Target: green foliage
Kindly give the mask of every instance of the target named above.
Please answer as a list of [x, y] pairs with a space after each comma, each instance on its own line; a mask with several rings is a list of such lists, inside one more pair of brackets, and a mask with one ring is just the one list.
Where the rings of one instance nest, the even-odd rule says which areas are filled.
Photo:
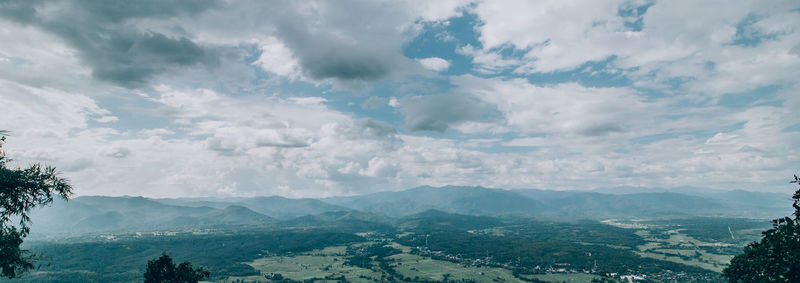
[[164, 252], [159, 258], [148, 261], [146, 270], [144, 276], [144, 283], [196, 283], [202, 279], [210, 276], [210, 272], [201, 267], [194, 269], [190, 262], [183, 262], [176, 267], [171, 258]]
[[99, 241], [55, 243], [32, 245], [30, 249], [47, 258], [49, 264], [41, 267], [42, 273], [32, 274], [25, 279], [29, 282], [129, 282], [141, 279], [145, 267], [144, 263], [168, 250], [171, 256], [203, 266], [211, 272], [213, 280], [223, 279], [228, 276], [245, 276], [260, 275], [257, 271], [250, 266], [242, 263], [269, 255], [290, 255], [330, 246], [344, 245], [365, 240], [354, 234], [314, 230], [296, 231], [265, 230], [263, 231], [239, 231], [228, 233], [205, 235], [179, 235], [167, 237], [138, 237], [121, 239], [114, 241]]
[[590, 221], [582, 221], [578, 223], [516, 220], [509, 219], [501, 230], [467, 231], [450, 228], [447, 222], [441, 223], [429, 223], [425, 226], [416, 226], [413, 234], [398, 238], [397, 242], [409, 247], [425, 247], [415, 252], [438, 259], [483, 266], [495, 266], [509, 268], [521, 274], [530, 274], [543, 273], [549, 267], [559, 268], [558, 264], [565, 268], [579, 270], [591, 270], [597, 268], [609, 270], [652, 274], [670, 271], [682, 272], [694, 278], [701, 278], [703, 282], [709, 282], [718, 275], [713, 272], [700, 268], [662, 260], [641, 257], [634, 252], [635, 247], [646, 242], [632, 230], [619, 228]]
[[[30, 232], [29, 224], [30, 220], [29, 214], [32, 208], [52, 203], [55, 194], [66, 199], [72, 194], [72, 188], [66, 179], [58, 177], [55, 168], [49, 166], [43, 167], [39, 163], [24, 169], [7, 168], [9, 160], [2, 149], [5, 139], [4, 135], [0, 140], [0, 277], [14, 278], [33, 268], [33, 257], [20, 247], [24, 239]], [[18, 228], [11, 224], [12, 220], [19, 217]], [[0, 134], [6, 133], [0, 130]]]
[[2, 275], [9, 278], [13, 278], [34, 267], [33, 266], [32, 259], [26, 255], [26, 251], [21, 249], [20, 246], [23, 241], [23, 237], [20, 232], [14, 227], [3, 227], [0, 231], [0, 264]]
[[360, 246], [348, 246], [346, 252], [348, 256], [345, 260], [345, 264], [369, 269], [372, 265], [373, 258], [381, 264], [381, 269], [390, 269], [384, 259], [389, 256], [402, 253], [401, 251], [393, 247], [386, 245], [389, 243], [381, 242], [382, 243]]
[[[665, 219], [646, 221], [643, 223], [665, 226], [656, 229], [665, 231], [668, 230], [681, 229], [681, 233], [701, 241], [708, 242], [723, 242], [737, 245], [734, 255], [741, 252], [740, 247], [760, 238], [762, 233], [753, 231], [762, 231], [771, 227], [770, 222], [757, 219], [714, 217], [689, 217], [687, 218]], [[735, 237], [730, 236], [732, 231]]]
[[[723, 275], [731, 282], [800, 282], [800, 188], [792, 196], [794, 201], [793, 206], [795, 210], [792, 217], [786, 217], [773, 220], [773, 228], [763, 232], [763, 237], [760, 242], [754, 242], [746, 246], [743, 253], [733, 258], [730, 265], [723, 271]], [[800, 184], [800, 180], [795, 174], [793, 183]]]
[[602, 271], [598, 273], [602, 276], [600, 278], [596, 278], [591, 280], [591, 283], [616, 283], [617, 281], [612, 278], [611, 279], [610, 273], [605, 271]]

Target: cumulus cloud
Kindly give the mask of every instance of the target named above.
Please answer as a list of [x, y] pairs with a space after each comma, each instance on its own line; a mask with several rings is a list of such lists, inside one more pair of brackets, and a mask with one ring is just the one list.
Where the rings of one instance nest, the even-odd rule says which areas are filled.
[[[473, 5], [459, 1], [325, 2], [256, 1], [140, 2], [49, 1], [0, 3], [0, 128], [12, 131], [8, 152], [19, 163], [41, 162], [58, 166], [83, 194], [167, 196], [206, 195], [273, 195], [317, 197], [403, 189], [420, 185], [477, 185], [507, 188], [585, 189], [591, 186], [709, 186], [717, 188], [778, 189], [800, 159], [798, 123], [800, 61], [797, 4], [788, 2], [693, 5], [681, 1], [543, 2], [480, 1]], [[446, 19], [464, 12], [476, 15], [477, 43], [450, 29]], [[417, 35], [429, 36], [420, 40], [448, 44], [454, 53], [422, 52], [409, 59], [403, 53]], [[420, 70], [445, 71], [459, 54], [472, 60], [473, 74], [449, 75]], [[335, 87], [338, 82], [365, 86], [356, 96]], [[753, 98], [733, 106], [720, 102], [722, 97]], [[606, 81], [601, 77], [612, 73], [620, 80]]]
[[[286, 99], [266, 97], [241, 98], [205, 89], [178, 89], [162, 85], [146, 98], [171, 110], [166, 118], [189, 119], [189, 124], [171, 125], [170, 129], [156, 128], [133, 133], [93, 127], [89, 122], [92, 117], [112, 114], [108, 110], [98, 107], [95, 100], [84, 95], [16, 86], [1, 80], [7, 92], [0, 93], [6, 105], [13, 106], [0, 114], [0, 127], [16, 133], [9, 143], [9, 151], [18, 162], [43, 162], [57, 164], [80, 189], [80, 194], [139, 194], [153, 196], [210, 195], [266, 195], [279, 193], [289, 196], [313, 196], [349, 194], [369, 187], [395, 175], [398, 165], [388, 159], [371, 161], [375, 156], [390, 154], [404, 145], [392, 125], [371, 119], [357, 119], [327, 108], [320, 99]], [[349, 175], [338, 172], [345, 164], [362, 164]]]
[[522, 66], [515, 64], [523, 70], [529, 70], [537, 72], [549, 72], [577, 67], [585, 62], [601, 60], [612, 54], [613, 47], [601, 44], [614, 41], [624, 41], [626, 36], [621, 28], [624, 22], [616, 16], [622, 1], [601, 1], [583, 2], [569, 1], [547, 2], [512, 1], [480, 1], [473, 10], [484, 22], [479, 28], [482, 46], [480, 50], [467, 49], [468, 53], [480, 54], [476, 58], [480, 59], [482, 64], [488, 67], [498, 67], [509, 66], [511, 62], [501, 59], [500, 51], [507, 45], [518, 50], [526, 50], [525, 57], [530, 58], [528, 65]]
[[430, 131], [443, 132], [452, 126], [464, 122], [480, 119], [487, 110], [486, 106], [465, 95], [449, 94], [438, 94], [440, 95], [422, 96], [418, 96], [409, 98], [402, 103], [401, 110], [405, 117], [405, 123], [407, 128], [413, 131]]
[[128, 27], [127, 21], [143, 17], [167, 17], [185, 13], [196, 13], [211, 7], [212, 1], [199, 1], [188, 3], [178, 3], [155, 1], [133, 5], [124, 1], [85, 2], [81, 1], [12, 1], [0, 5], [0, 13], [3, 17], [25, 25], [35, 26], [58, 36], [79, 52], [81, 60], [92, 68], [93, 77], [126, 86], [140, 86], [154, 75], [172, 68], [192, 66], [199, 63], [214, 64], [216, 59], [212, 51], [200, 46], [185, 36], [168, 36], [162, 33], [138, 30]]
[[638, 116], [649, 116], [648, 108], [653, 106], [642, 101], [633, 90], [626, 88], [589, 88], [573, 83], [561, 84], [553, 86], [540, 86], [534, 85], [523, 79], [483, 79], [472, 76], [462, 76], [455, 80], [462, 90], [485, 102], [493, 105], [504, 114], [507, 125], [514, 127], [523, 132], [553, 134], [576, 134], [592, 136], [600, 136], [616, 132], [622, 132]]
[[546, 2], [514, 1], [480, 1], [471, 9], [482, 21], [479, 27], [481, 47], [466, 45], [460, 50], [472, 57], [478, 71], [493, 73], [510, 69], [514, 72], [522, 74], [570, 71], [588, 63], [611, 60], [612, 64], [603, 71], [616, 72], [619, 67], [640, 86], [657, 88], [666, 87], [671, 82], [685, 80], [689, 89], [715, 94], [741, 91], [780, 82], [796, 76], [800, 59], [790, 52], [798, 43], [798, 4], [793, 1], [773, 2], [768, 5], [755, 1], [742, 1], [733, 6], [723, 1], [698, 5], [693, 1], [606, 1], [580, 2], [568, 1]]
[[384, 158], [375, 157], [369, 160], [367, 168], [359, 170], [359, 173], [363, 175], [375, 177], [394, 177], [398, 173], [398, 169], [395, 163], [391, 161]]
[[[318, 99], [285, 99], [269, 97], [240, 97], [203, 89], [179, 89], [163, 86], [148, 98], [171, 109], [170, 117], [194, 121], [188, 124], [173, 125], [171, 129], [154, 128], [131, 135], [105, 128], [93, 128], [88, 124], [92, 116], [116, 114], [98, 107], [93, 99], [81, 95], [54, 91], [42, 92], [39, 99], [28, 99], [43, 90], [34, 89], [22, 96], [10, 95], [19, 91], [6, 84], [12, 92], [2, 94], [4, 100], [18, 106], [0, 113], [0, 127], [8, 128], [7, 121], [20, 121], [20, 128], [9, 128], [16, 133], [9, 143], [9, 152], [20, 162], [36, 161], [57, 164], [81, 189], [81, 194], [140, 194], [152, 196], [213, 195], [245, 195], [326, 196], [370, 192], [377, 186], [387, 189], [401, 189], [419, 185], [481, 185], [489, 187], [524, 188], [586, 189], [589, 182], [598, 186], [620, 185], [673, 186], [696, 184], [729, 188], [750, 188], [751, 184], [769, 182], [771, 177], [797, 160], [794, 145], [800, 138], [800, 132], [780, 132], [796, 118], [779, 107], [765, 106], [746, 111], [729, 111], [719, 115], [735, 123], [746, 121], [740, 128], [721, 134], [677, 136], [639, 145], [626, 141], [642, 133], [623, 132], [604, 136], [562, 133], [560, 125], [531, 128], [552, 131], [545, 136], [464, 141], [399, 134], [391, 124], [371, 119], [359, 119], [331, 109]], [[506, 82], [513, 86], [507, 90], [495, 87], [504, 80], [476, 79], [492, 88], [469, 85], [477, 90], [469, 95], [485, 95], [490, 92], [522, 96], [540, 91], [552, 96], [556, 90], [543, 90], [523, 82]], [[486, 151], [485, 146], [534, 147], [536, 149], [507, 152]], [[450, 94], [427, 98], [442, 101], [439, 105], [459, 105]], [[562, 89], [564, 94], [599, 91], [572, 85]], [[448, 118], [431, 116], [452, 124], [464, 125], [477, 122], [458, 122], [459, 119], [481, 119], [473, 117]], [[713, 121], [707, 125], [685, 127], [681, 129], [714, 129]], [[688, 115], [705, 115], [709, 111], [725, 111], [715, 108]], [[42, 120], [13, 120], [27, 115]], [[523, 124], [507, 124], [511, 128], [528, 127]], [[676, 126], [666, 123], [657, 132]], [[633, 95], [625, 91], [614, 90], [617, 95]], [[760, 150], [742, 150], [743, 145]]]
[[[376, 81], [405, 68], [410, 61], [402, 55], [402, 44], [419, 31], [419, 22], [432, 22], [445, 20], [458, 13], [458, 8], [467, 4], [463, 1], [439, 1], [427, 3], [397, 1], [387, 2], [359, 1], [347, 1], [334, 3], [325, 1], [303, 2], [279, 1], [237, 1], [222, 4], [217, 8], [196, 16], [179, 18], [183, 29], [197, 37], [198, 41], [217, 44], [234, 45], [245, 43], [255, 43], [262, 53], [256, 64], [273, 73], [295, 79], [347, 81]], [[177, 21], [154, 20], [141, 24], [149, 29], [166, 30]], [[226, 22], [223, 26], [215, 23]], [[353, 17], [354, 12], [360, 16]]]
[[[373, 81], [386, 76], [406, 64], [401, 54], [401, 47], [405, 39], [404, 32], [413, 32], [413, 22], [417, 20], [430, 21], [443, 20], [455, 14], [457, 7], [462, 4], [457, 1], [425, 4], [420, 7], [419, 3], [358, 1], [339, 3], [321, 1], [311, 5], [295, 3], [287, 7], [290, 13], [279, 16], [276, 22], [277, 34], [293, 52], [309, 77], [316, 79], [324, 79], [329, 78], [345, 80], [358, 80]], [[417, 14], [420, 8], [424, 9], [429, 6], [438, 8], [436, 13]], [[359, 17], [348, 16], [360, 10]]]
[[262, 69], [290, 79], [295, 80], [303, 78], [302, 69], [299, 63], [290, 49], [278, 39], [274, 37], [268, 37], [259, 41], [261, 55], [253, 64], [260, 66]]
[[[403, 42], [415, 32], [416, 21], [439, 21], [454, 15], [462, 1], [445, 1], [422, 5], [418, 3], [357, 1], [338, 2], [236, 1], [232, 2], [209, 0], [186, 3], [170, 1], [145, 1], [133, 5], [124, 1], [91, 2], [62, 0], [58, 1], [32, 1], [6, 2], [0, 6], [0, 15], [18, 23], [37, 27], [61, 38], [79, 53], [82, 62], [90, 67], [95, 78], [130, 87], [143, 86], [156, 75], [181, 68], [200, 65], [210, 68], [218, 68], [221, 48], [235, 48], [243, 44], [256, 44], [261, 54], [253, 63], [270, 72], [293, 80], [307, 78], [315, 80], [372, 81], [382, 78], [408, 64], [400, 52]], [[359, 11], [359, 17], [348, 16]]]
[[83, 94], [48, 88], [36, 88], [0, 79], [0, 95], [3, 101], [3, 111], [2, 128], [8, 130], [19, 133], [28, 133], [63, 138], [69, 137], [71, 131], [87, 128], [92, 118], [101, 119], [112, 112], [99, 106], [95, 100]]

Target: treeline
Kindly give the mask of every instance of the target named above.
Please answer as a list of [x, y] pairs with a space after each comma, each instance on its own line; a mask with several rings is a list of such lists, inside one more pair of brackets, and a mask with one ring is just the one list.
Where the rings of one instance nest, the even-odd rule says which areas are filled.
[[622, 246], [632, 248], [647, 243], [644, 239], [635, 234], [633, 230], [616, 227], [590, 220], [571, 222], [539, 221], [529, 220], [530, 221], [520, 220], [511, 225], [506, 227], [510, 234], [535, 241], [545, 241], [555, 239], [567, 240], [571, 242], [580, 243], [589, 243], [603, 245], [607, 245]]

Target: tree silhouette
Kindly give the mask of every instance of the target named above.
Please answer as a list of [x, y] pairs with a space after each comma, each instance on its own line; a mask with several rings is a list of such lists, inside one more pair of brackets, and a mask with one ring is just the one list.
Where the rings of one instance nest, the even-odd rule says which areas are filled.
[[171, 258], [165, 253], [162, 254], [159, 258], [148, 261], [145, 274], [144, 275], [144, 283], [196, 283], [200, 280], [209, 276], [210, 276], [210, 272], [201, 267], [194, 269], [191, 263], [187, 262], [183, 262], [176, 267]]
[[[29, 213], [32, 208], [52, 203], [55, 195], [67, 199], [72, 193], [72, 188], [67, 179], [59, 178], [55, 168], [49, 166], [43, 167], [37, 163], [25, 169], [7, 167], [9, 161], [2, 148], [5, 142], [7, 131], [0, 131], [0, 277], [15, 278], [33, 268], [33, 255], [20, 247], [24, 239], [30, 232], [30, 220]], [[18, 217], [18, 227], [12, 224], [13, 220]]]
[[[786, 217], [772, 220], [774, 227], [762, 233], [763, 237], [760, 241], [748, 244], [744, 249], [743, 253], [734, 257], [728, 267], [723, 270], [723, 275], [731, 282], [800, 282], [800, 187], [793, 195], [793, 206], [795, 210], [792, 217]], [[792, 183], [800, 184], [800, 180], [796, 174]]]

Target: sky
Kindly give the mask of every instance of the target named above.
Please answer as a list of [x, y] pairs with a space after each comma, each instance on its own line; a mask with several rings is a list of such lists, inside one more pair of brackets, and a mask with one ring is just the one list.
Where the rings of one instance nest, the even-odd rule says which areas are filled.
[[648, 0], [574, 1], [259, 1], [198, 0], [88, 1], [75, 0], [1, 1], [0, 6], [0, 129], [11, 131], [5, 148], [17, 167], [38, 163], [56, 166], [72, 182], [76, 195], [139, 195], [151, 197], [215, 196], [246, 196], [325, 197], [401, 190], [419, 186], [469, 185], [508, 189], [588, 189], [622, 186], [665, 188], [691, 186], [727, 190], [792, 191], [788, 182], [800, 166], [800, 1], [652, 1]]

